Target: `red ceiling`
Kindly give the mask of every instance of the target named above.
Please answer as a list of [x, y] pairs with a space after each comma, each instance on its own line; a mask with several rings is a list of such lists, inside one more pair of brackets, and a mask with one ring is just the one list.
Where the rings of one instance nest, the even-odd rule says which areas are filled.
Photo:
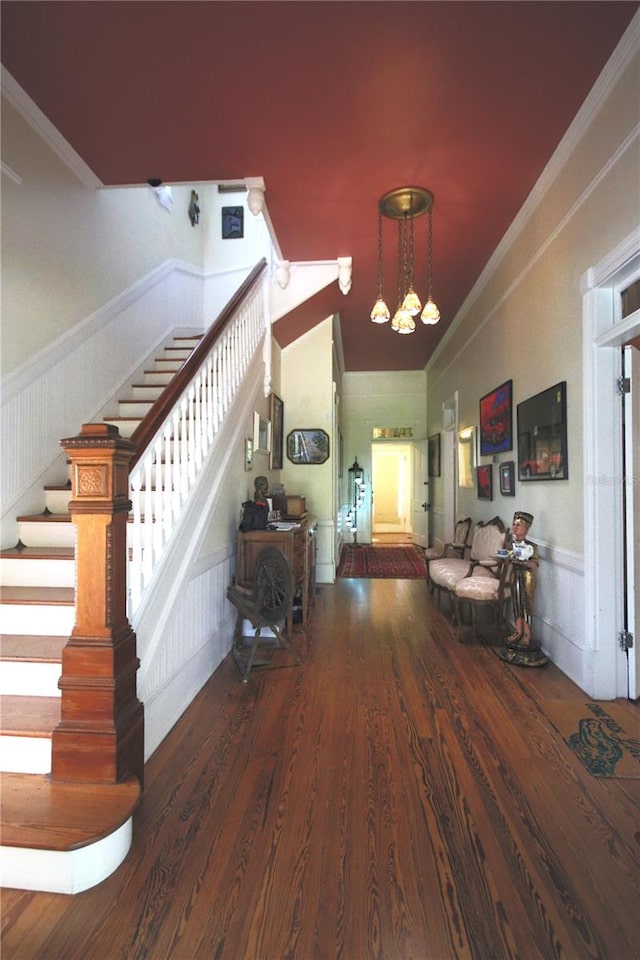
[[[421, 369], [527, 196], [637, 10], [639, 2], [335, 2], [43, 2], [3, 0], [2, 13], [2, 63], [106, 185], [142, 183], [152, 176], [174, 183], [264, 176], [268, 208], [284, 258], [294, 261], [353, 256], [353, 286], [346, 298], [336, 288], [315, 303], [276, 323], [276, 334], [283, 345], [333, 310], [341, 313], [346, 367], [350, 370]], [[405, 184], [423, 185], [434, 192], [434, 295], [444, 319], [405, 338], [370, 323], [368, 315], [376, 294], [377, 199], [386, 191]], [[385, 297], [395, 302], [395, 224], [385, 220]], [[416, 288], [425, 292], [421, 271], [426, 261], [423, 217], [416, 236]]]

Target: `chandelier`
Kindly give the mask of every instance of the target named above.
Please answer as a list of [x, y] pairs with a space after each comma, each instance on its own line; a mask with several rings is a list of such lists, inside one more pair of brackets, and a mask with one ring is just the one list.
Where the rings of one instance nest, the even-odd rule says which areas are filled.
[[[440, 313], [432, 297], [432, 257], [433, 235], [432, 223], [433, 193], [422, 187], [401, 187], [390, 191], [381, 197], [378, 204], [378, 259], [377, 264], [378, 296], [370, 315], [372, 322], [380, 324], [391, 321], [391, 329], [400, 334], [413, 333], [416, 328], [415, 317], [419, 315], [424, 324], [436, 324], [440, 318]], [[398, 302], [393, 318], [383, 297], [382, 288], [382, 217], [396, 220], [398, 225]], [[427, 212], [428, 232], [428, 293], [424, 308], [414, 288], [414, 221]]]

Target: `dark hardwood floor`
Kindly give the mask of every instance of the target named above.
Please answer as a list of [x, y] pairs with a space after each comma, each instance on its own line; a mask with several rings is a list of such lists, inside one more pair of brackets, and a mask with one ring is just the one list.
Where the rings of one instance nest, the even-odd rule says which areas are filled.
[[[145, 794], [136, 816], [132, 853], [118, 871], [99, 886], [75, 897], [2, 891], [2, 960], [361, 960], [498, 960], [502, 958], [584, 960], [636, 960], [640, 955], [640, 780], [593, 778], [565, 745], [545, 713], [546, 702], [588, 698], [553, 666], [531, 670], [506, 665], [489, 642], [458, 644], [445, 616], [436, 610], [422, 581], [343, 580], [318, 589], [309, 636], [295, 636], [305, 664], [273, 670], [256, 670], [244, 686], [232, 661], [225, 661], [147, 765]], [[630, 723], [637, 722], [638, 706], [628, 703]]]

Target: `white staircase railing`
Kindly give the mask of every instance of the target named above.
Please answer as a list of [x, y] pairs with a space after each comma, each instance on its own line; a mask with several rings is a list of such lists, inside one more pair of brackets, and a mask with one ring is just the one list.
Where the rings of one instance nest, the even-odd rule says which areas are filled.
[[228, 305], [176, 377], [177, 388], [167, 388], [168, 397], [161, 397], [157, 406], [167, 407], [167, 398], [171, 404], [168, 410], [153, 410], [131, 437], [138, 446], [129, 478], [132, 513], [129, 529], [129, 616], [135, 613], [154, 575], [207, 457], [211, 453], [220, 427], [256, 351], [270, 332], [270, 322], [267, 311], [264, 282], [258, 282], [267, 265], [262, 261]]

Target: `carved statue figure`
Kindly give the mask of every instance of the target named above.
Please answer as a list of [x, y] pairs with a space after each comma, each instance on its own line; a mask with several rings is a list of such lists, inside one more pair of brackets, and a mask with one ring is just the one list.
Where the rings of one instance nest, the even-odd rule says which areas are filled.
[[501, 653], [501, 658], [516, 665], [529, 666], [540, 666], [546, 663], [547, 659], [541, 651], [539, 643], [532, 638], [532, 625], [533, 605], [536, 587], [536, 573], [539, 563], [537, 546], [526, 538], [534, 519], [533, 515], [524, 511], [515, 511], [510, 536], [509, 560], [512, 566], [511, 593], [514, 617], [514, 632], [506, 639], [506, 647]]

